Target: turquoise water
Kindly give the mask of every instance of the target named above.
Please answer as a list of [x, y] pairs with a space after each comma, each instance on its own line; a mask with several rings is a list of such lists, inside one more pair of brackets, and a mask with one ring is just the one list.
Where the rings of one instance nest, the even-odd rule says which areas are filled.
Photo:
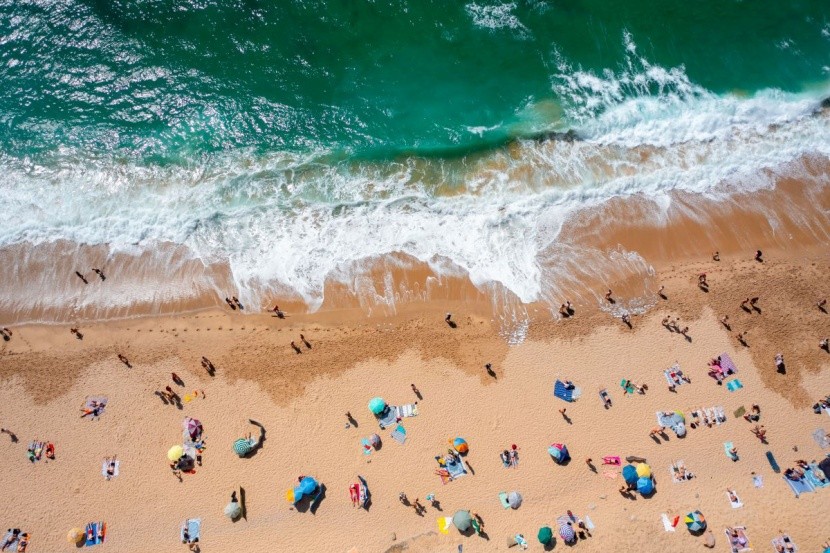
[[[196, 288], [214, 290], [221, 300], [232, 287], [245, 304], [262, 305], [273, 295], [298, 295], [314, 308], [322, 303], [326, 279], [337, 279], [369, 303], [394, 303], [395, 290], [368, 277], [370, 262], [400, 251], [439, 272], [465, 275], [483, 289], [495, 282], [524, 302], [544, 300], [558, 307], [570, 282], [614, 276], [615, 266], [637, 266], [645, 275], [649, 264], [634, 252], [586, 252], [560, 238], [560, 229], [573, 215], [618, 197], [648, 198], [658, 219], [671, 210], [673, 191], [728, 199], [729, 193], [773, 186], [778, 175], [813, 179], [803, 160], [830, 157], [830, 123], [820, 112], [821, 100], [830, 93], [830, 6], [826, 0], [757, 1], [529, 0], [512, 2], [245, 0], [0, 0], [0, 251], [25, 252], [3, 260], [10, 275], [52, 267], [55, 259], [74, 260], [65, 244], [98, 245], [114, 256], [140, 258], [141, 272], [79, 299], [76, 288], [44, 278], [0, 299], [0, 310], [38, 313], [45, 306], [114, 307], [119, 314], [134, 301], [155, 302], [185, 298]], [[157, 275], [189, 274], [188, 263], [227, 267], [233, 284], [216, 284], [200, 272], [173, 284]], [[187, 254], [170, 256], [170, 243]]]
[[[612, 2], [604, 0], [494, 2], [384, 1], [369, 3], [347, 1], [101, 0], [5, 0], [0, 3], [0, 142], [5, 153], [15, 156], [52, 153], [64, 147], [90, 155], [115, 153], [150, 163], [180, 161], [211, 152], [248, 148], [257, 151], [324, 151], [336, 155], [381, 158], [402, 154], [443, 154], [496, 145], [511, 137], [571, 127], [576, 119], [594, 114], [577, 109], [581, 100], [561, 93], [562, 78], [579, 69], [597, 74], [626, 69], [626, 33], [653, 66], [683, 67], [690, 81], [717, 94], [774, 88], [792, 92], [825, 80], [830, 62], [830, 8], [825, 0], [750, 2], [737, 0]], [[645, 85], [656, 93], [660, 87], [654, 82]]]

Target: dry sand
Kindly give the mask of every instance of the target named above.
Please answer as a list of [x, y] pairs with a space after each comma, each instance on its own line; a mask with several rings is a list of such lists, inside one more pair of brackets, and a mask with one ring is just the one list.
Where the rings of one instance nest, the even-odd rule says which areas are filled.
[[[277, 318], [214, 311], [84, 326], [84, 340], [77, 340], [62, 326], [15, 327], [12, 339], [0, 345], [0, 423], [20, 436], [17, 444], [0, 434], [1, 524], [32, 533], [30, 552], [71, 550], [64, 537], [70, 528], [103, 519], [109, 526], [104, 550], [127, 552], [187, 550], [178, 540], [179, 526], [189, 516], [203, 519], [202, 551], [453, 551], [463, 542], [466, 551], [506, 550], [505, 537], [523, 532], [534, 551], [542, 550], [535, 532], [569, 510], [592, 519], [597, 528], [575, 547], [582, 551], [691, 551], [703, 549], [703, 539], [689, 534], [681, 523], [675, 533], [664, 532], [659, 514], [681, 515], [700, 508], [719, 542], [715, 550], [728, 551], [722, 531], [726, 525], [745, 525], [755, 550], [764, 551], [781, 528], [805, 551], [816, 551], [827, 537], [830, 488], [796, 498], [763, 457], [770, 449], [784, 469], [798, 459], [817, 459], [825, 454], [810, 435], [819, 426], [830, 431], [830, 416], [813, 414], [810, 404], [830, 391], [830, 355], [818, 349], [818, 340], [830, 333], [830, 316], [815, 309], [814, 301], [829, 294], [827, 256], [818, 254], [810, 258], [685, 263], [661, 268], [654, 280], [665, 284], [668, 297], [628, 329], [595, 305], [580, 303], [573, 319], [551, 322], [540, 312], [525, 343], [510, 347], [497, 335], [498, 322], [453, 303], [458, 329], [442, 323], [442, 305], [426, 304], [381, 320], [348, 313]], [[403, 421], [410, 437], [402, 447], [382, 431], [383, 448], [369, 456], [361, 455], [360, 439], [379, 430], [365, 405], [376, 394], [395, 404], [415, 401], [411, 382], [423, 392], [419, 416]], [[722, 404], [729, 420], [718, 427], [690, 429], [687, 437], [655, 441], [648, 436], [658, 410], [689, 410]], [[654, 471], [657, 491], [651, 498], [626, 499], [617, 492], [622, 480], [604, 477], [603, 455], [646, 456]], [[181, 438], [181, 422], [186, 415], [202, 420], [207, 438], [204, 465], [179, 483], [167, 467], [166, 450]], [[435, 474], [435, 459], [456, 435], [468, 439], [473, 473], [443, 486]], [[291, 510], [283, 495], [299, 475], [312, 475], [327, 486], [326, 495], [315, 514]], [[436, 519], [459, 509], [470, 509], [482, 516], [489, 539], [437, 534]], [[706, 360], [727, 351], [737, 363], [744, 388], [732, 394], [706, 375]], [[248, 419], [257, 419], [267, 430], [265, 445], [252, 459], [237, 459], [230, 444], [252, 429]], [[163, 404], [154, 392], [171, 384], [171, 371], [186, 380], [180, 394], [199, 388], [205, 395], [178, 408]], [[746, 421], [732, 417], [735, 408], [760, 403], [770, 445], [761, 445]], [[374, 502], [368, 512], [352, 508], [347, 489], [359, 473], [368, 481]], [[32, 464], [26, 460], [26, 444], [35, 437], [56, 444], [57, 460]], [[221, 514], [233, 489], [245, 488], [247, 519], [232, 523]], [[580, 400], [568, 405], [551, 395], [555, 378], [571, 378], [584, 391]], [[107, 395], [110, 403], [98, 422], [80, 418], [79, 409], [86, 395]], [[677, 361], [693, 381], [671, 393], [661, 371]], [[556, 466], [546, 452], [551, 442], [566, 442], [574, 458], [567, 466]], [[664, 329], [659, 321], [670, 313], [690, 327], [691, 342]], [[681, 458], [697, 478], [676, 485], [670, 478], [669, 464]], [[515, 442], [521, 449], [518, 469], [503, 469], [497, 453]], [[120, 477], [108, 482], [101, 475], [101, 459], [115, 453], [121, 461]], [[497, 493], [513, 489], [522, 493], [525, 503], [516, 511], [501, 508]], [[649, 386], [647, 394], [624, 397], [619, 383], [624, 377]], [[428, 505], [424, 517], [397, 502], [400, 491]], [[744, 296], [760, 296], [761, 313], [747, 314], [737, 308]], [[303, 332], [314, 348], [296, 356], [288, 344]], [[219, 370], [212, 378], [198, 365], [201, 354], [213, 360]], [[733, 463], [723, 453], [723, 442], [734, 441], [741, 459]], [[596, 392], [603, 386], [609, 389], [614, 407], [604, 410]], [[735, 488], [745, 507], [732, 510], [725, 488]], [[784, 352], [788, 374], [776, 374], [772, 356]], [[701, 270], [709, 274], [710, 292], [704, 293], [694, 285]], [[749, 349], [738, 345], [733, 333], [748, 330]], [[423, 499], [432, 491], [441, 503], [440, 513]], [[352, 411], [360, 426], [345, 428], [345, 411]], [[717, 322], [727, 312], [733, 322], [732, 334]], [[751, 472], [764, 476], [764, 488], [753, 488]], [[115, 357], [124, 352], [134, 365], [128, 370]], [[495, 379], [482, 370], [487, 361], [494, 363]], [[588, 469], [584, 458], [594, 458], [599, 474]], [[570, 424], [556, 411], [566, 406]]]

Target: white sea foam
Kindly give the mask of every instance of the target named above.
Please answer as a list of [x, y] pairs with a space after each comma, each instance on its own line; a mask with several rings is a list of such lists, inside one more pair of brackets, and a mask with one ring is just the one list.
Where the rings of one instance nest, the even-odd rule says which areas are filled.
[[475, 3], [470, 3], [464, 7], [472, 19], [474, 24], [479, 27], [493, 30], [506, 28], [518, 31], [519, 36], [526, 37], [530, 35], [529, 29], [519, 20], [514, 11], [517, 7], [515, 3], [507, 3], [491, 5], [482, 5]]
[[[529, 302], [541, 299], [555, 304], [574, 275], [596, 276], [615, 264], [647, 277], [649, 264], [633, 252], [574, 252], [558, 239], [563, 223], [574, 213], [619, 196], [643, 195], [655, 203], [657, 219], [668, 210], [670, 192], [680, 190], [713, 197], [771, 186], [777, 172], [799, 173], [798, 160], [807, 155], [830, 156], [830, 127], [826, 116], [816, 114], [822, 96], [765, 91], [750, 97], [714, 95], [689, 80], [682, 67], [662, 69], [637, 56], [636, 46], [627, 38], [628, 61], [618, 70], [594, 74], [558, 60], [560, 75], [551, 84], [579, 139], [572, 142], [522, 140], [515, 146], [461, 161], [410, 159], [389, 163], [323, 163], [319, 152], [304, 157], [276, 153], [266, 157], [240, 152], [192, 161], [192, 165], [162, 168], [109, 159], [91, 159], [80, 152], [64, 151], [48, 162], [1, 157], [0, 246], [29, 241], [37, 244], [62, 239], [89, 244], [109, 244], [114, 251], [138, 252], [168, 241], [183, 245], [205, 262], [227, 261], [243, 302], [255, 305], [268, 290], [293, 289], [314, 308], [322, 303], [325, 278], [338, 279], [376, 304], [394, 305], [398, 293], [388, 281], [372, 290], [357, 276], [364, 260], [400, 251], [430, 265], [436, 272], [458, 271], [483, 289], [497, 282], [494, 304], [517, 341], [523, 336], [522, 313], [504, 294]], [[565, 261], [580, 256], [579, 267]]]

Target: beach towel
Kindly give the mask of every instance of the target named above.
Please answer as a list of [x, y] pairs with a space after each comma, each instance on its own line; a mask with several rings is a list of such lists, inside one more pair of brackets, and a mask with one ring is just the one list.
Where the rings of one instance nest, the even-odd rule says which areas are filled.
[[737, 456], [734, 456], [730, 451], [734, 446], [733, 442], [725, 442], [724, 445], [724, 451], [727, 457], [733, 460], [733, 461], [737, 460]]
[[106, 478], [113, 478], [119, 476], [120, 461], [116, 459], [114, 466], [114, 471], [111, 477], [107, 474], [108, 465], [108, 461], [105, 459], [102, 463], [102, 475]]
[[713, 408], [716, 417], [715, 420], [716, 424], [719, 425], [727, 421], [727, 417], [726, 417], [724, 408], [721, 406], [717, 406]]
[[720, 357], [720, 365], [726, 375], [738, 373], [738, 369], [727, 353], [723, 353]]
[[683, 482], [687, 480], [680, 475], [685, 471], [688, 476], [688, 471], [686, 471], [685, 464], [683, 460], [679, 460], [674, 463], [670, 465], [670, 472], [674, 483]]
[[83, 409], [88, 410], [97, 409], [97, 414], [92, 414], [88, 415], [92, 418], [102, 415], [108, 402], [108, 398], [104, 396], [86, 396], [85, 401]]
[[766, 453], [766, 457], [771, 467], [775, 473], [780, 473], [780, 467], [771, 451], [767, 451]]
[[573, 389], [567, 389], [564, 383], [559, 380], [558, 379], [555, 383], [553, 395], [558, 398], [563, 400], [567, 402], [573, 402]]
[[[774, 551], [797, 552], [798, 550], [798, 546], [790, 540], [792, 539], [786, 534], [775, 537], [772, 541], [772, 544], [774, 548]], [[790, 548], [787, 548], [789, 544]]]
[[465, 465], [463, 460], [459, 459], [456, 463], [446, 463], [445, 468], [453, 480], [464, 475], [467, 473]]
[[733, 529], [738, 532], [739, 540], [743, 541], [742, 545], [740, 541], [734, 542], [729, 530], [725, 530], [725, 533], [730, 543], [731, 549], [733, 553], [742, 553], [751, 551], [751, 544], [748, 538], [745, 527], [736, 527]]
[[738, 495], [733, 490], [733, 493], [736, 499], [735, 501], [732, 500], [729, 493], [727, 491], [726, 494], [727, 496], [731, 506], [734, 509], [741, 508], [743, 505]]
[[85, 546], [90, 547], [104, 542], [106, 537], [106, 524], [103, 522], [91, 522], [86, 525], [86, 539]]
[[816, 429], [812, 435], [814, 439], [822, 449], [830, 447], [830, 441], [827, 437], [828, 433], [823, 429], [819, 428], [820, 429]]
[[[630, 381], [627, 379], [622, 379], [620, 383], [620, 386], [624, 389], [624, 393], [629, 394], [633, 394], [635, 390], [634, 386], [630, 384]], [[626, 382], [629, 382], [629, 386], [625, 386]]]
[[680, 386], [686, 382], [679, 376], [678, 371], [676, 371], [672, 368], [662, 371], [670, 387], [671, 386]]
[[401, 406], [397, 407], [397, 413], [399, 418], [404, 418], [417, 416], [419, 413], [417, 404], [408, 404]]
[[781, 476], [787, 483], [790, 488], [794, 493], [797, 499], [802, 493], [814, 492], [815, 488], [806, 478], [806, 477], [796, 481], [790, 479], [785, 476]]
[[452, 524], [452, 517], [439, 517], [437, 520], [438, 531], [442, 534], [447, 535]]
[[396, 407], [392, 406], [388, 406], [388, 408], [377, 417], [380, 426], [383, 428], [389, 427], [396, 423], [398, 418], [398, 412]]
[[763, 476], [761, 475], [754, 475], [753, 478], [753, 484], [755, 488], [762, 488], [763, 486]]
[[823, 482], [818, 476], [815, 471], [820, 470], [816, 463], [811, 463], [808, 469], [805, 470], [805, 477], [810, 483], [814, 488], [822, 488], [830, 486], [830, 481], [827, 480], [825, 474], [825, 479]]
[[595, 525], [587, 514], [583, 518], [585, 525], [588, 530], [593, 530], [595, 529]]
[[619, 456], [606, 456], [602, 458], [603, 461], [603, 465], [609, 465], [620, 466], [621, 464], [621, 460]]
[[[606, 389], [602, 389], [598, 392], [604, 407], [608, 408], [612, 405], [610, 396], [607, 391]], [[606, 402], [607, 399], [607, 404]]]
[[498, 497], [504, 509], [510, 509], [510, 506], [508, 500], [508, 496], [507, 492], [500, 492]]
[[741, 418], [746, 412], [746, 410], [744, 406], [742, 406], [733, 412], [734, 417], [737, 418]]
[[[7, 551], [14, 551], [15, 549], [14, 544], [18, 541], [17, 537], [13, 538], [14, 534], [10, 529], [5, 535], [2, 543], [4, 544], [8, 543]], [[8, 541], [11, 539], [13, 541]]]
[[668, 513], [662, 513], [661, 518], [664, 528], [665, 532], [674, 532], [675, 528], [672, 524], [667, 514]]
[[391, 433], [391, 437], [396, 441], [403, 445], [406, 440], [406, 430], [400, 425], [398, 425], [395, 430]]
[[619, 473], [614, 471], [605, 471], [604, 473], [603, 471], [603, 476], [609, 479], [616, 479], [619, 475]]
[[738, 378], [737, 380], [737, 378], [730, 381], [726, 384], [727, 389], [731, 392], [733, 392], [742, 388], [744, 386], [743, 385]]
[[370, 442], [368, 438], [364, 438], [362, 439], [361, 440], [361, 448], [364, 455], [370, 455], [373, 451], [373, 447]]
[[187, 519], [182, 526], [180, 533], [180, 538], [183, 543], [187, 543], [184, 536], [185, 532], [186, 528], [189, 536], [190, 542], [192, 542], [198, 538], [201, 542], [201, 519]]

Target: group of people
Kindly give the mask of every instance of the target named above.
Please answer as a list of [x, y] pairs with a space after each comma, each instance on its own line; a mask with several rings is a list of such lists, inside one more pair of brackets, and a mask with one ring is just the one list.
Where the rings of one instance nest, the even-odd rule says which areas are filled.
[[518, 448], [516, 444], [512, 444], [511, 448], [510, 450], [506, 449], [500, 453], [500, 458], [505, 468], [517, 468], [519, 463]]
[[236, 310], [238, 309], [243, 311], [244, 307], [240, 302], [236, 296], [232, 296], [231, 298], [226, 297], [225, 300], [226, 302], [232, 310]]
[[0, 551], [7, 551], [11, 547], [15, 546], [17, 547], [11, 550], [20, 553], [25, 553], [29, 542], [29, 534], [20, 530], [18, 527], [14, 529], [8, 529], [7, 534], [2, 545], [0, 547]]

